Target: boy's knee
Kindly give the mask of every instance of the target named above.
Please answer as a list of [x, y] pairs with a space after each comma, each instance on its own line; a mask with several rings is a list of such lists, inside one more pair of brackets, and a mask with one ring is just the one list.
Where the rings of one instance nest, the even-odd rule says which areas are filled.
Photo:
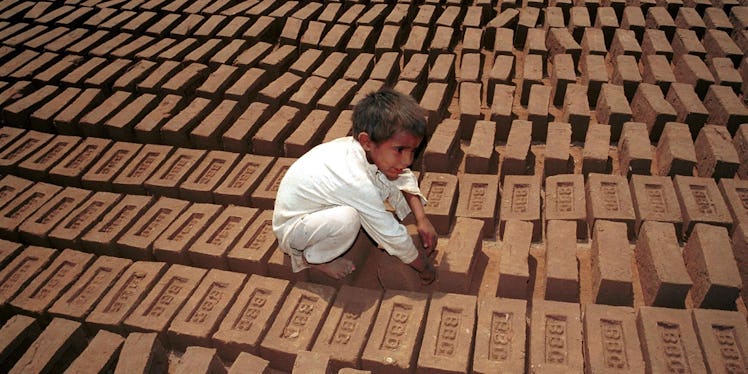
[[357, 235], [360, 229], [361, 225], [360, 218], [359, 214], [357, 210], [349, 206], [341, 206], [340, 209], [341, 217], [341, 221], [346, 223], [345, 228], [345, 233], [353, 236]]

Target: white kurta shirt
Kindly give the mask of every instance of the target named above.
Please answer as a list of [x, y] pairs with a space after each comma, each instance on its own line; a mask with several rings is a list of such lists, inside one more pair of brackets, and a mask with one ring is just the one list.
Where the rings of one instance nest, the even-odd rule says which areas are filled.
[[303, 262], [298, 252], [290, 249], [288, 239], [296, 224], [304, 215], [335, 206], [347, 205], [358, 211], [362, 227], [374, 240], [390, 254], [397, 257], [405, 263], [410, 263], [417, 258], [418, 252], [405, 227], [385, 207], [386, 199], [395, 210], [397, 215], [401, 220], [411, 212], [410, 208], [401, 191], [419, 195], [424, 205], [426, 201], [420, 191], [414, 175], [409, 169], [404, 169], [397, 180], [391, 181], [372, 164], [368, 162], [364, 150], [357, 140], [349, 136], [318, 145], [305, 154], [290, 166], [280, 184], [276, 197], [273, 218], [273, 230], [277, 237], [281, 249], [292, 257], [293, 271], [303, 270]]

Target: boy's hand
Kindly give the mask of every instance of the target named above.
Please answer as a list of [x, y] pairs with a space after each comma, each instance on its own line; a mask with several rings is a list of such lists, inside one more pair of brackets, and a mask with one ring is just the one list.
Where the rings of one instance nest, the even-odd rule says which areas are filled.
[[437, 239], [438, 237], [434, 227], [428, 219], [424, 219], [417, 222], [417, 228], [422, 245], [424, 250], [424, 254], [428, 257], [436, 249], [437, 243]]
[[425, 259], [425, 265], [423, 270], [419, 272], [419, 276], [421, 280], [424, 285], [428, 285], [432, 283], [436, 278], [436, 273], [435, 269], [433, 265], [429, 259]]

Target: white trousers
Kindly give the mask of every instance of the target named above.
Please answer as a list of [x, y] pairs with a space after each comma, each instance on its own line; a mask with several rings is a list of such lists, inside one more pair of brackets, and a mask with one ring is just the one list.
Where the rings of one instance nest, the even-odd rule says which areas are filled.
[[354, 208], [347, 206], [337, 206], [306, 215], [296, 224], [290, 235], [289, 242], [291, 249], [302, 255], [309, 264], [319, 264], [329, 262], [342, 255], [351, 247], [357, 236], [361, 226], [358, 212]]

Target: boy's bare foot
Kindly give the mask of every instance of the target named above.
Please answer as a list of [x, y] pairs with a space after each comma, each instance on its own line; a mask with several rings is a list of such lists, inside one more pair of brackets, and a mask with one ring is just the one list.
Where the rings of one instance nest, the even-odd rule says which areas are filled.
[[337, 279], [341, 279], [349, 275], [355, 270], [355, 266], [353, 262], [344, 258], [340, 257], [330, 262], [321, 264], [311, 264], [312, 267], [321, 271], [332, 278]]

